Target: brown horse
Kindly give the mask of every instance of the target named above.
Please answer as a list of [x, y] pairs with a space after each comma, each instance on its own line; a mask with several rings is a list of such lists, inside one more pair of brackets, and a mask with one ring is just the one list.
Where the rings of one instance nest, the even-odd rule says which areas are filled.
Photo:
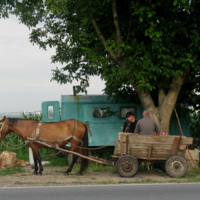
[[[71, 144], [71, 151], [75, 151], [83, 155], [88, 156], [88, 151], [77, 147], [80, 146], [83, 140], [83, 147], [88, 148], [88, 134], [86, 125], [80, 121], [76, 120], [67, 120], [58, 122], [50, 123], [42, 123], [40, 128], [38, 128], [39, 122], [38, 120], [30, 120], [14, 118], [8, 118], [4, 117], [0, 122], [0, 141], [3, 140], [6, 135], [10, 132], [14, 132], [26, 142], [28, 137], [44, 141], [48, 144], [55, 145], [61, 147], [65, 146], [69, 141]], [[33, 174], [38, 174], [38, 162], [39, 164], [39, 173], [41, 176], [43, 169], [39, 148], [48, 148], [41, 144], [35, 143], [34, 141], [30, 142], [30, 139], [27, 145], [32, 149], [34, 158], [35, 168]], [[88, 160], [82, 159], [80, 170], [78, 174], [82, 175], [82, 172], [87, 169], [88, 164]], [[73, 160], [69, 167], [65, 173], [67, 175], [70, 173], [78, 157], [74, 155]], [[40, 134], [36, 134], [36, 132], [39, 133]]]

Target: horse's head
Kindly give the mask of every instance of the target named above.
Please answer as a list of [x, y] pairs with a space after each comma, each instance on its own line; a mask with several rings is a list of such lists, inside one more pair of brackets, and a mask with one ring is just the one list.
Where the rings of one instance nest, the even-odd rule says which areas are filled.
[[1, 142], [8, 132], [9, 128], [7, 121], [8, 121], [4, 115], [4, 118], [0, 120], [0, 142]]

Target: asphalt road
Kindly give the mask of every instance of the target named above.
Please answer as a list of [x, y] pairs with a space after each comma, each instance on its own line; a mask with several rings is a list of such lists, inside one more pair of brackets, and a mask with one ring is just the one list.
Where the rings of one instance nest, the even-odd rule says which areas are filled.
[[145, 184], [119, 185], [108, 185], [86, 186], [80, 186], [52, 187], [48, 187], [10, 188], [0, 188], [0, 200], [56, 200], [117, 200], [191, 200], [195, 200], [200, 199], [200, 183], [195, 183], [193, 184]]

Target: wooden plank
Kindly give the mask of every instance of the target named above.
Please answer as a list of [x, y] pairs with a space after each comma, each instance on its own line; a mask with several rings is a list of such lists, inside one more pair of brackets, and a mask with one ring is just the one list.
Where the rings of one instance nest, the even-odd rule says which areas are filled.
[[127, 155], [130, 155], [130, 144], [128, 144], [128, 151]]
[[171, 155], [171, 149], [162, 151], [155, 150], [153, 149], [151, 153], [152, 155], [161, 154], [167, 154]]
[[177, 154], [179, 146], [180, 141], [180, 137], [178, 138], [174, 138], [174, 140], [171, 151], [171, 155], [173, 155]]
[[153, 160], [151, 161], [156, 160], [166, 160], [166, 158], [161, 158], [163, 157], [159, 158], [151, 158], [149, 159], [146, 157], [139, 156], [135, 158], [138, 158], [136, 159], [149, 160], [147, 161]]
[[[146, 149], [150, 149], [148, 148], [152, 145], [150, 144], [130, 144], [130, 148]], [[167, 149], [165, 150], [171, 149], [172, 145], [153, 145], [153, 149], [163, 150]]]
[[126, 155], [126, 143], [122, 143], [120, 144], [121, 148], [121, 156]]
[[[121, 141], [121, 138], [124, 136], [128, 135], [129, 137], [129, 143], [140, 144], [160, 144], [173, 144], [174, 140], [174, 138], [179, 138], [180, 136], [166, 135], [159, 136], [147, 135], [136, 135], [132, 133], [127, 133], [119, 132], [118, 135], [119, 140]], [[188, 144], [192, 144], [193, 143], [193, 139], [194, 138], [190, 137], [181, 136], [181, 137], [180, 145]]]
[[83, 158], [89, 160], [96, 162], [103, 165], [114, 166], [116, 166], [108, 162], [105, 160], [104, 162], [102, 161], [91, 158], [89, 156], [85, 156], [79, 153], [72, 151], [71, 151], [57, 147], [40, 141], [35, 141], [33, 138], [27, 137], [27, 139], [34, 142], [35, 143], [41, 144], [47, 147], [51, 148], [64, 152], [73, 154]]
[[120, 158], [120, 156], [116, 156], [112, 155], [111, 157], [116, 158]]
[[117, 141], [115, 143], [114, 155], [120, 155], [120, 147], [121, 149], [120, 143], [121, 142]]
[[153, 146], [152, 145], [149, 147], [148, 158], [148, 160], [151, 156], [151, 154]]
[[127, 141], [127, 139], [128, 135], [122, 135], [121, 138], [121, 140], [119, 140], [123, 143], [126, 143]]
[[148, 150], [141, 149], [141, 151], [137, 151], [139, 150], [137, 149], [130, 148], [130, 155], [134, 156], [135, 157], [141, 156], [146, 157], [148, 156]]
[[129, 136], [127, 134], [126, 139], [126, 153], [128, 156], [128, 148], [129, 142], [128, 144], [129, 140]]
[[189, 137], [181, 136], [180, 145], [184, 145], [189, 144], [187, 145], [193, 144], [193, 137]]
[[171, 144], [169, 145], [153, 145], [153, 150], [157, 150], [161, 151], [164, 150], [162, 151], [167, 150], [165, 151], [171, 150], [172, 145]]

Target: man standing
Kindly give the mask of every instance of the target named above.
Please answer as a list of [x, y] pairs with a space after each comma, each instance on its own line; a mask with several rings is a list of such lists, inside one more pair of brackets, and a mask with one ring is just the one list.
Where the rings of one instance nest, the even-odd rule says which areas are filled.
[[160, 134], [160, 130], [158, 125], [155, 120], [154, 120], [150, 118], [150, 114], [148, 110], [145, 110], [143, 113], [143, 119], [139, 120], [134, 131], [134, 133], [142, 135], [155, 135], [155, 132], [158, 137]]
[[126, 113], [126, 118], [127, 118], [124, 124], [123, 131], [124, 132], [134, 133], [135, 128], [137, 123], [137, 121], [134, 116], [132, 112], [131, 113], [130, 111]]

